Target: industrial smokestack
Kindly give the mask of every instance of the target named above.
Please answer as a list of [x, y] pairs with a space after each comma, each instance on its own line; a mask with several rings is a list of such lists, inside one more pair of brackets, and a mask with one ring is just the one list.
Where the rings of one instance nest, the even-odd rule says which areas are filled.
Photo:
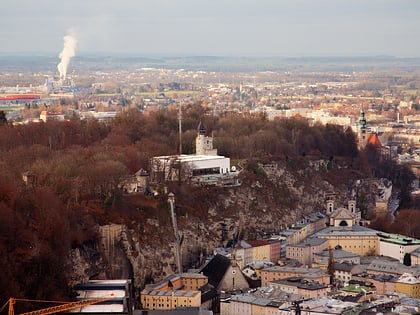
[[66, 79], [67, 69], [71, 58], [75, 56], [75, 49], [77, 44], [77, 40], [74, 36], [69, 34], [69, 35], [64, 36], [64, 46], [59, 56], [61, 61], [60, 62], [57, 67], [58, 70], [60, 75], [60, 80], [64, 80]]

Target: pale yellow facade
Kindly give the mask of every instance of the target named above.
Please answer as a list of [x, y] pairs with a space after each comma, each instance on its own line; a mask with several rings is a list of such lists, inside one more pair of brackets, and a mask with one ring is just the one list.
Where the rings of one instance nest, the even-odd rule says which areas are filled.
[[266, 306], [259, 305], [253, 304], [252, 303], [251, 309], [252, 315], [266, 315]]
[[154, 291], [143, 290], [141, 293], [141, 302], [142, 308], [152, 310], [170, 310], [174, 309], [178, 307], [200, 307], [201, 303], [201, 291], [180, 291], [182, 290], [174, 291]]
[[402, 293], [404, 293], [408, 295], [413, 298], [420, 298], [420, 281], [416, 278], [410, 274], [403, 274], [396, 283], [396, 291]]
[[329, 245], [328, 243], [329, 248], [335, 248], [339, 245], [344, 250], [360, 256], [366, 256], [379, 255], [379, 237], [376, 235], [351, 235], [346, 233], [346, 235], [337, 235], [335, 234], [327, 236], [318, 236], [320, 237], [328, 239]]
[[186, 290], [196, 291], [198, 290], [206, 284], [208, 283], [208, 278], [204, 276], [200, 277], [192, 277], [194, 276], [189, 277], [188, 275], [182, 275], [182, 276], [181, 280], [184, 286], [185, 287], [182, 289]]
[[270, 259], [270, 246], [269, 244], [261, 246], [253, 247], [253, 261], [257, 261], [268, 260]]

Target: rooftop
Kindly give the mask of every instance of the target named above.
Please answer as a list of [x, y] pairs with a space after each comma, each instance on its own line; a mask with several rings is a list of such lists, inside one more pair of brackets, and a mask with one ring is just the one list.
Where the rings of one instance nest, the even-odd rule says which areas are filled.
[[170, 155], [168, 156], [159, 156], [155, 157], [156, 159], [165, 160], [169, 160], [173, 159], [175, 160], [179, 160], [182, 162], [186, 162], [203, 161], [218, 160], [225, 159], [225, 157], [224, 156], [214, 155]]
[[329, 227], [322, 230], [316, 233], [315, 236], [321, 237], [324, 236], [345, 236], [376, 236], [378, 232], [378, 231], [365, 227], [357, 225], [354, 225], [350, 227]]
[[157, 296], [172, 296], [183, 297], [181, 296], [189, 297], [193, 297], [197, 295], [201, 295], [201, 291], [181, 290], [168, 290], [170, 291], [154, 290], [144, 289], [141, 293], [142, 295]]
[[263, 269], [263, 271], [274, 272], [289, 272], [306, 274], [307, 273], [322, 273], [324, 272], [322, 269], [318, 268], [295, 267], [286, 266], [271, 266], [273, 267], [268, 267]]
[[397, 244], [402, 245], [420, 245], [420, 240], [410, 237], [398, 234], [387, 233], [383, 232], [379, 232], [378, 235], [380, 237], [380, 241], [384, 242]]
[[308, 238], [303, 241], [295, 245], [289, 245], [287, 246], [294, 247], [303, 247], [318, 246], [328, 241], [326, 240], [328, 239], [318, 238]]
[[297, 287], [301, 289], [310, 290], [315, 290], [324, 289], [328, 287], [316, 281], [303, 279], [302, 277], [290, 277], [285, 279], [275, 280], [271, 281], [271, 283], [276, 284], [280, 284]]

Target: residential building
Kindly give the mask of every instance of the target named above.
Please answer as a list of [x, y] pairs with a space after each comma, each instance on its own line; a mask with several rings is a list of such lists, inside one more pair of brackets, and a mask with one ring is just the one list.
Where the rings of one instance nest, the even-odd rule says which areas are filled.
[[360, 274], [364, 271], [363, 270], [360, 265], [352, 264], [347, 262], [339, 263], [336, 262], [334, 265], [334, 278], [340, 282], [338, 283], [346, 284], [350, 283], [348, 282], [353, 279], [354, 275]]
[[375, 291], [377, 295], [386, 295], [393, 292], [396, 292], [396, 283], [398, 279], [398, 277], [390, 275], [381, 274], [377, 274], [373, 275], [371, 274], [363, 273], [361, 274], [355, 275], [354, 274], [353, 279], [357, 281], [362, 281], [369, 282], [375, 287]]
[[142, 292], [140, 297], [141, 303], [144, 309], [161, 310], [171, 310], [180, 307], [201, 307], [201, 293], [200, 289], [204, 287], [208, 282], [208, 278], [202, 274], [188, 273], [184, 273], [180, 275], [176, 274], [170, 274], [157, 284], [148, 284]]
[[416, 314], [420, 313], [420, 299], [417, 299], [409, 297], [404, 297], [399, 300], [399, 304], [395, 308], [395, 312], [398, 312], [398, 314]]
[[411, 274], [407, 273], [405, 273], [397, 280], [396, 285], [396, 291], [402, 293], [406, 294], [411, 297], [416, 298], [420, 298], [420, 280], [415, 277]]
[[316, 281], [307, 280], [301, 277], [292, 277], [284, 279], [270, 281], [268, 285], [279, 289], [287, 293], [291, 293], [297, 295], [303, 299], [313, 299], [325, 297], [327, 296], [328, 286], [322, 284]]
[[284, 292], [277, 288], [269, 287], [261, 287], [244, 293], [226, 294], [221, 298], [220, 309], [220, 315], [243, 315], [247, 314], [252, 315], [278, 315], [279, 307], [283, 304], [290, 301], [298, 300], [300, 296], [293, 294]]
[[180, 307], [173, 310], [142, 310], [138, 311], [138, 314], [135, 310], [134, 314], [137, 315], [213, 315], [213, 311], [203, 310], [202, 309], [195, 307]]
[[65, 115], [50, 111], [42, 111], [40, 115], [40, 119], [44, 122], [51, 121], [64, 121], [65, 119]]
[[334, 226], [326, 228], [315, 234], [316, 237], [328, 239], [328, 244], [329, 248], [335, 248], [339, 245], [344, 250], [360, 256], [370, 256], [379, 254], [379, 238], [376, 230], [357, 225], [351, 226], [340, 226], [338, 227]]
[[272, 266], [274, 267], [264, 268], [261, 272], [261, 286], [268, 286], [270, 282], [277, 280], [293, 277], [299, 277], [305, 280], [312, 281], [316, 281], [322, 284], [326, 285], [330, 285], [330, 277], [325, 270], [322, 270], [318, 268], [304, 268], [284, 266]]
[[143, 308], [153, 310], [171, 310], [175, 309], [179, 307], [200, 307], [201, 303], [201, 292], [199, 291], [172, 290], [168, 291], [164, 290], [152, 290], [144, 289], [141, 293], [141, 304]]
[[410, 253], [410, 258], [412, 267], [413, 266], [419, 266], [420, 264], [420, 248], [418, 248]]
[[235, 257], [237, 261], [241, 268], [243, 268], [247, 265], [253, 262], [260, 261], [268, 261], [273, 263], [277, 263], [280, 259], [281, 247], [282, 242], [279, 240], [257, 240], [245, 241], [241, 240], [235, 248]]
[[286, 259], [293, 259], [298, 261], [302, 264], [307, 266], [312, 267], [312, 262], [315, 254], [319, 253], [328, 248], [328, 240], [321, 238], [308, 238], [303, 241], [295, 245], [286, 245]]
[[406, 273], [410, 273], [416, 275], [420, 275], [420, 268], [417, 266], [413, 266], [409, 267], [404, 265], [395, 259], [384, 256], [382, 257], [378, 257], [369, 263], [366, 267], [366, 272], [369, 274], [384, 274], [396, 276], [400, 276]]
[[[342, 250], [341, 246], [336, 246], [336, 248], [332, 249], [331, 252], [334, 262], [341, 263], [347, 262], [353, 264], [360, 264], [360, 256], [356, 254], [352, 253], [348, 251]], [[328, 262], [330, 258], [330, 250], [325, 250], [317, 253], [314, 253], [313, 258], [312, 267], [316, 268], [320, 268], [326, 270], [328, 265]]]
[[377, 234], [380, 238], [380, 255], [387, 256], [398, 259], [400, 263], [403, 263], [405, 254], [410, 253], [419, 248], [420, 248], [420, 240], [406, 236], [395, 234], [381, 232]]
[[[344, 314], [345, 311], [349, 311], [353, 309], [360, 304], [353, 302], [346, 302], [336, 299], [322, 298], [320, 299], [314, 299], [302, 302], [299, 306], [301, 315], [327, 315], [332, 314], [330, 315]], [[279, 310], [279, 315], [296, 315], [296, 306], [289, 303], [281, 306]]]

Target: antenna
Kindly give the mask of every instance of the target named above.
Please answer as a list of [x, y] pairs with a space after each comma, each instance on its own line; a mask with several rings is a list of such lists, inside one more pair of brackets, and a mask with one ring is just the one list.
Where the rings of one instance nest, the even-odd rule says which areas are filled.
[[179, 108], [178, 116], [179, 126], [179, 155], [182, 155], [182, 113], [181, 108], [182, 110], [182, 106], [180, 103]]

